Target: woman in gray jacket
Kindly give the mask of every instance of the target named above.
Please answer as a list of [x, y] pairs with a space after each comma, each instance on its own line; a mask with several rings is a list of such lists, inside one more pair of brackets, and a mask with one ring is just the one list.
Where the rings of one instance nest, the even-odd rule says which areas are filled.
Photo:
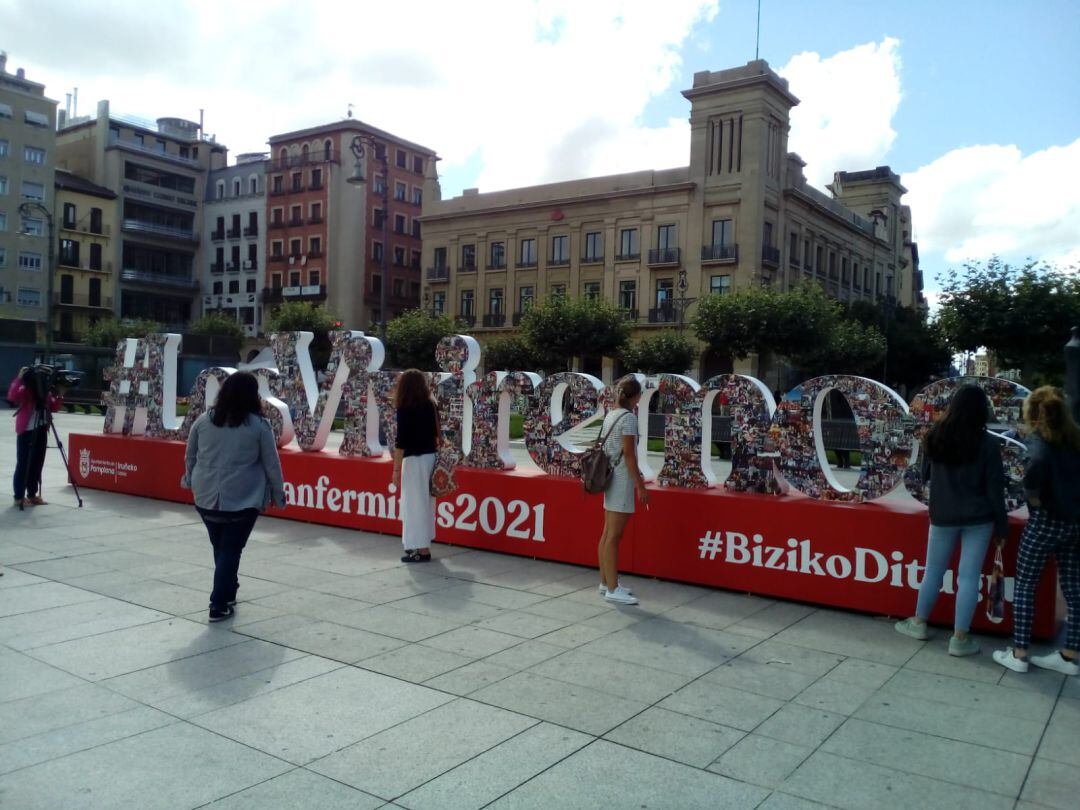
[[259, 514], [271, 501], [280, 508], [285, 505], [283, 477], [275, 440], [270, 424], [261, 417], [261, 401], [255, 376], [247, 372], [235, 372], [222, 384], [214, 407], [195, 421], [189, 435], [186, 452], [186, 472], [180, 485], [193, 491], [195, 505], [206, 526], [214, 552], [215, 572], [209, 607], [209, 622], [215, 622], [232, 616], [238, 588], [238, 569], [242, 553]]

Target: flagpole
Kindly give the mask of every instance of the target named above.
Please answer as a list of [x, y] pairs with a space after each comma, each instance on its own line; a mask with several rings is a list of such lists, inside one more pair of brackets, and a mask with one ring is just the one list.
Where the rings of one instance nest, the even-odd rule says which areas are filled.
[[761, 0], [758, 0], [757, 5], [757, 23], [755, 47], [755, 60], [759, 59], [760, 29]]

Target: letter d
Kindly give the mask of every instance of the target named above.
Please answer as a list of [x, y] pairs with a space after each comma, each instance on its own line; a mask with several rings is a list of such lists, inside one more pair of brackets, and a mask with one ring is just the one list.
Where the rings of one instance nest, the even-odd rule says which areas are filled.
[[[859, 582], [874, 583], [884, 580], [889, 572], [889, 565], [885, 556], [875, 550], [863, 548], [855, 548], [856, 559], [854, 580]], [[867, 557], [871, 557], [876, 565], [876, 573], [872, 578], [867, 575]]]

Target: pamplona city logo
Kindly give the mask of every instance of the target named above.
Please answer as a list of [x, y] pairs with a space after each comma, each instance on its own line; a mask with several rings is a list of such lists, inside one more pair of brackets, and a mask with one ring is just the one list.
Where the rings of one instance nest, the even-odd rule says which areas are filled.
[[80, 450], [79, 457], [79, 471], [80, 475], [84, 480], [90, 476], [92, 462], [90, 450], [85, 448]]

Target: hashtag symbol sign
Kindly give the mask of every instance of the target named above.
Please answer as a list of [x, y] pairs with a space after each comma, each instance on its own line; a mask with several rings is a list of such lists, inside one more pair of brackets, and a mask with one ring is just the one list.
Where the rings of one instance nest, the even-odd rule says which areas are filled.
[[715, 560], [716, 556], [722, 549], [722, 536], [720, 532], [716, 532], [709, 530], [700, 538], [699, 545], [699, 555], [701, 559]]

